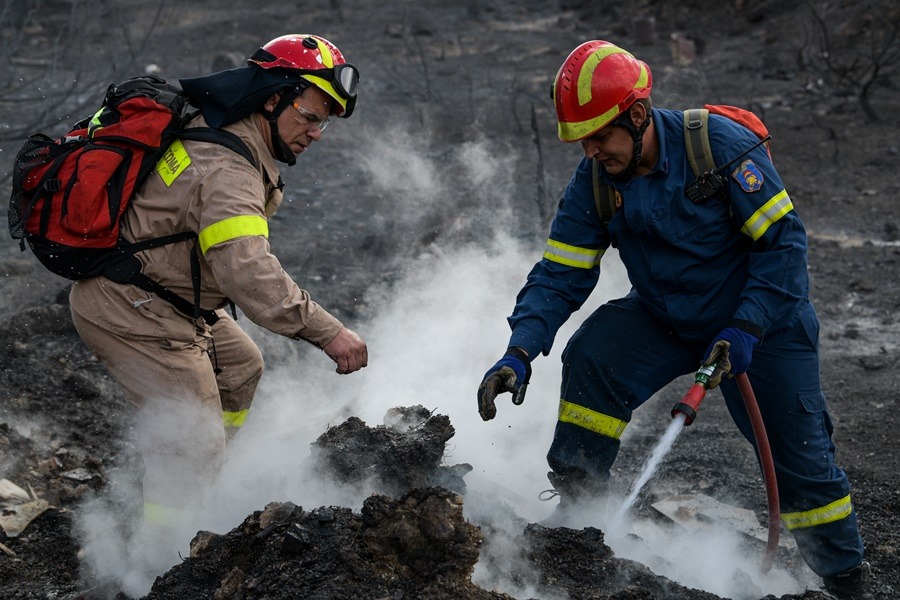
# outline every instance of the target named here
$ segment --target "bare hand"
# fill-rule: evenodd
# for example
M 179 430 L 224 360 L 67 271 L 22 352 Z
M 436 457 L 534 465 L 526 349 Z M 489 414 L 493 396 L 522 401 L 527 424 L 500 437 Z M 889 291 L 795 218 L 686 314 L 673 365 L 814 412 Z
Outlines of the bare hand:
M 337 365 L 336 372 L 340 374 L 349 374 L 367 366 L 368 358 L 367 347 L 364 341 L 354 332 L 344 327 L 338 334 L 323 350 Z

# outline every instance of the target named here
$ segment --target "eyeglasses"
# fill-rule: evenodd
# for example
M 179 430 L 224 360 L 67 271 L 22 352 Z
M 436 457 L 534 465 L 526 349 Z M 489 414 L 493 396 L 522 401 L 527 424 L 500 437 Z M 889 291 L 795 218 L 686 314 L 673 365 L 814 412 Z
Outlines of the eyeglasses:
M 302 125 L 308 126 L 312 129 L 321 132 L 326 129 L 330 122 L 330 117 L 323 119 L 314 113 L 302 107 L 296 102 L 292 102 L 291 106 L 298 111 L 303 120 L 295 117 L 295 120 Z

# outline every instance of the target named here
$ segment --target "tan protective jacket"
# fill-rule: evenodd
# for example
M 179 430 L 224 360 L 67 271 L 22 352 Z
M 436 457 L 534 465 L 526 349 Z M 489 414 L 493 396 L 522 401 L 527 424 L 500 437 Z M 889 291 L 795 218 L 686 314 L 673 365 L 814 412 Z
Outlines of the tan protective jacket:
M 122 235 L 131 242 L 187 231 L 198 233 L 201 256 L 201 306 L 205 309 L 222 308 L 229 298 L 256 324 L 286 337 L 307 340 L 320 347 L 326 346 L 343 327 L 339 321 L 311 299 L 309 294 L 295 283 L 270 251 L 267 220 L 276 210 L 284 197 L 276 184 L 279 180 L 279 170 L 252 116 L 223 128 L 241 137 L 258 163 L 256 168 L 239 154 L 221 145 L 185 140 L 172 145 L 135 198 L 122 223 Z M 190 255 L 196 244 L 188 240 L 138 253 L 145 274 L 188 301 L 193 302 Z M 133 331 L 134 317 L 120 311 L 124 306 L 133 314 L 135 304 L 151 296 L 139 289 L 99 278 L 91 295 L 92 310 L 78 302 L 89 313 L 104 312 L 100 321 L 108 322 L 113 328 Z M 195 334 L 191 320 L 162 299 L 153 297 L 142 313 L 157 321 L 158 335 L 180 338 Z M 190 126 L 206 126 L 201 116 Z M 115 323 L 114 312 L 129 323 Z M 102 304 L 111 301 L 118 306 L 104 309 Z M 162 322 L 180 318 L 180 323 Z

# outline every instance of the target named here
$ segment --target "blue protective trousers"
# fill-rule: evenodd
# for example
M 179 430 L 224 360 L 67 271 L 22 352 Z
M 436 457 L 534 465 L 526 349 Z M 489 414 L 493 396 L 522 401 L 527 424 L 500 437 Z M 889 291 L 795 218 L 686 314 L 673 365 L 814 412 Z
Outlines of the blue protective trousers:
M 833 424 L 828 414 L 819 376 L 818 338 L 819 326 L 813 306 L 808 304 L 792 328 L 769 333 L 755 349 L 748 375 L 764 422 L 775 465 L 782 519 L 794 536 L 803 557 L 814 572 L 824 577 L 858 566 L 863 557 L 863 547 L 850 497 L 850 486 L 846 474 L 834 463 Z M 547 460 L 554 472 L 582 472 L 591 477 L 606 479 L 620 447 L 619 436 L 635 410 L 676 377 L 695 372 L 706 349 L 685 343 L 667 326 L 649 314 L 638 298 L 627 298 L 611 301 L 597 309 L 572 336 L 563 352 L 560 416 Z M 736 381 L 724 378 L 720 388 L 731 416 L 743 436 L 755 446 L 753 430 Z

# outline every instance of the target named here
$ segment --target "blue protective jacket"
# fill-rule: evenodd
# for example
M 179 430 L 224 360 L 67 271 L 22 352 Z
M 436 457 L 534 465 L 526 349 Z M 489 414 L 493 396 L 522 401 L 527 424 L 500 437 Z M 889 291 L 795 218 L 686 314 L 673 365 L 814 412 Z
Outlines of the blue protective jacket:
M 624 183 L 607 180 L 621 194 L 622 206 L 605 228 L 595 208 L 590 159 L 583 158 L 566 188 L 553 222 L 544 256 L 531 271 L 508 320 L 513 332 L 509 345 L 523 348 L 531 356 L 549 352 L 559 327 L 585 302 L 599 279 L 601 256 L 610 245 L 617 248 L 632 285 L 631 295 L 640 298 L 650 312 L 685 341 L 705 347 L 722 328 L 734 324 L 762 338 L 765 333 L 791 327 L 808 301 L 807 235 L 765 147 L 759 147 L 741 158 L 727 170 L 729 202 L 713 199 L 695 205 L 684 195 L 684 187 L 695 179 L 686 154 L 682 111 L 652 109 L 652 116 L 659 145 L 659 157 L 652 172 Z M 723 116 L 709 115 L 709 139 L 716 165 L 724 165 L 760 141 L 751 131 Z

